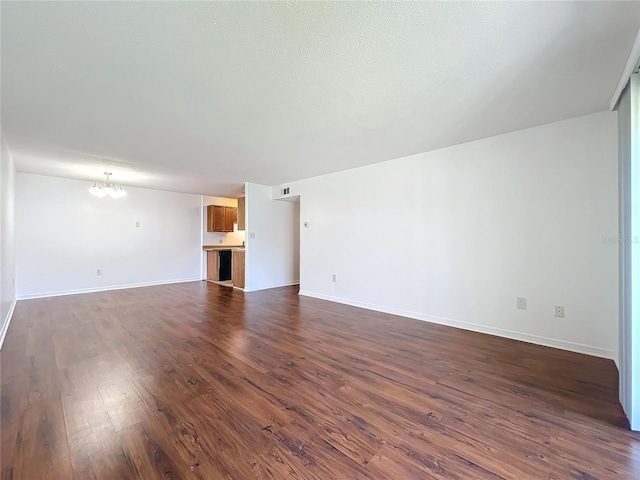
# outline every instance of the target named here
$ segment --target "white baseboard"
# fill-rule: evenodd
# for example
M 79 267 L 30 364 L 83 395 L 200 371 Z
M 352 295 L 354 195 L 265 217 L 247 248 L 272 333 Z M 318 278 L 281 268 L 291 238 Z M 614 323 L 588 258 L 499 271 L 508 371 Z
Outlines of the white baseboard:
M 2 347 L 9 327 L 15 307 L 17 301 L 17 297 L 14 298 L 9 309 L 6 317 L 3 322 L 1 331 L 0 332 L 0 351 Z
M 441 317 L 434 316 L 377 305 L 306 291 L 300 290 L 299 295 L 310 297 L 386 313 L 457 328 L 511 339 L 544 346 L 610 359 L 617 361 L 617 356 L 615 352 L 599 347 L 587 345 L 541 336 L 519 332 Z
M 36 294 L 24 295 L 19 296 L 17 300 L 22 300 L 70 295 L 101 292 L 115 290 L 144 287 L 169 284 L 182 283 L 197 281 L 201 281 L 200 277 L 193 277 L 195 278 L 179 279 L 161 281 L 140 283 L 119 285 L 82 289 L 40 293 Z
M 286 287 L 290 286 L 299 285 L 301 281 L 293 281 L 295 282 L 285 283 L 283 284 L 270 286 L 257 289 L 244 289 L 245 292 L 253 292 L 271 289 L 278 288 Z

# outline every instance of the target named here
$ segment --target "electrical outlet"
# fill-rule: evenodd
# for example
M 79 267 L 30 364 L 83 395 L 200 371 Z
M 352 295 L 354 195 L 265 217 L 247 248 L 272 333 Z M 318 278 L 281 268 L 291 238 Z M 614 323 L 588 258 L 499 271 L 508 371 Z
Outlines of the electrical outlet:
M 555 317 L 564 318 L 565 315 L 564 306 L 556 306 L 555 309 Z
M 102 274 L 102 269 L 100 268 L 96 270 L 96 274 L 97 276 L 101 276 Z
M 249 235 L 249 239 L 254 239 L 256 238 L 256 234 L 254 232 L 250 232 Z
M 222 244 L 223 242 L 223 240 L 221 239 L 219 239 L 219 244 Z
M 138 220 L 135 225 L 137 229 L 138 228 L 140 227 L 140 223 Z
M 517 297 L 517 308 L 520 309 L 526 309 L 526 298 L 521 297 Z
M 334 274 L 332 276 L 332 282 L 335 282 L 333 283 L 337 282 L 337 276 L 338 275 Z

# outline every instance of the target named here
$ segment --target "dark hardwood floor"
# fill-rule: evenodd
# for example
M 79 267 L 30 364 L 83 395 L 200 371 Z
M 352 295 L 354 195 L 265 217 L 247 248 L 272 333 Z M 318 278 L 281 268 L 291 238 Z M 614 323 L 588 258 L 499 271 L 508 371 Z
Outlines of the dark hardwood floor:
M 610 361 L 302 297 L 294 287 L 246 294 L 206 282 L 188 283 L 18 302 L 1 355 L 1 465 L 2 479 L 247 479 L 252 478 L 349 479 L 568 479 L 640 479 L 640 435 L 628 431 L 617 397 L 617 371 Z

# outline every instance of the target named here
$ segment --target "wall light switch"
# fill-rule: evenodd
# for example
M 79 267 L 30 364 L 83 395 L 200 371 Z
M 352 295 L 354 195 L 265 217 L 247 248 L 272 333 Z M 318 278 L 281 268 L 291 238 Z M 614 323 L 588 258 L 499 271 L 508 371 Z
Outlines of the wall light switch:
M 306 221 L 308 222 L 304 222 L 304 226 L 305 228 L 309 228 L 310 226 L 310 222 Z
M 555 317 L 559 317 L 562 318 L 565 316 L 564 307 L 565 306 L 556 306 L 555 309 Z
M 520 309 L 526 309 L 526 298 L 521 297 L 517 297 L 517 308 Z
M 96 274 L 97 276 L 101 276 L 102 274 L 102 269 L 100 268 L 96 270 Z
M 332 276 L 332 282 L 335 282 L 333 283 L 337 282 L 337 276 L 338 275 L 334 274 Z

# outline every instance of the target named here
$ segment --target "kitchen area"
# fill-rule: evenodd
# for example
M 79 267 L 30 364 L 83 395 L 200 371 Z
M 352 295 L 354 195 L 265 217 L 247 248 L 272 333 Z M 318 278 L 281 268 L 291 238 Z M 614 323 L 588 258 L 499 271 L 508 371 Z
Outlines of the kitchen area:
M 274 196 L 274 187 L 245 182 L 241 198 L 233 198 L 213 196 L 202 196 L 200 205 L 201 227 L 201 279 L 228 288 L 248 292 L 300 284 L 300 204 L 296 195 Z
M 245 198 L 234 199 L 218 197 L 203 197 L 203 249 L 205 253 L 203 279 L 227 287 L 244 290 L 245 286 Z

